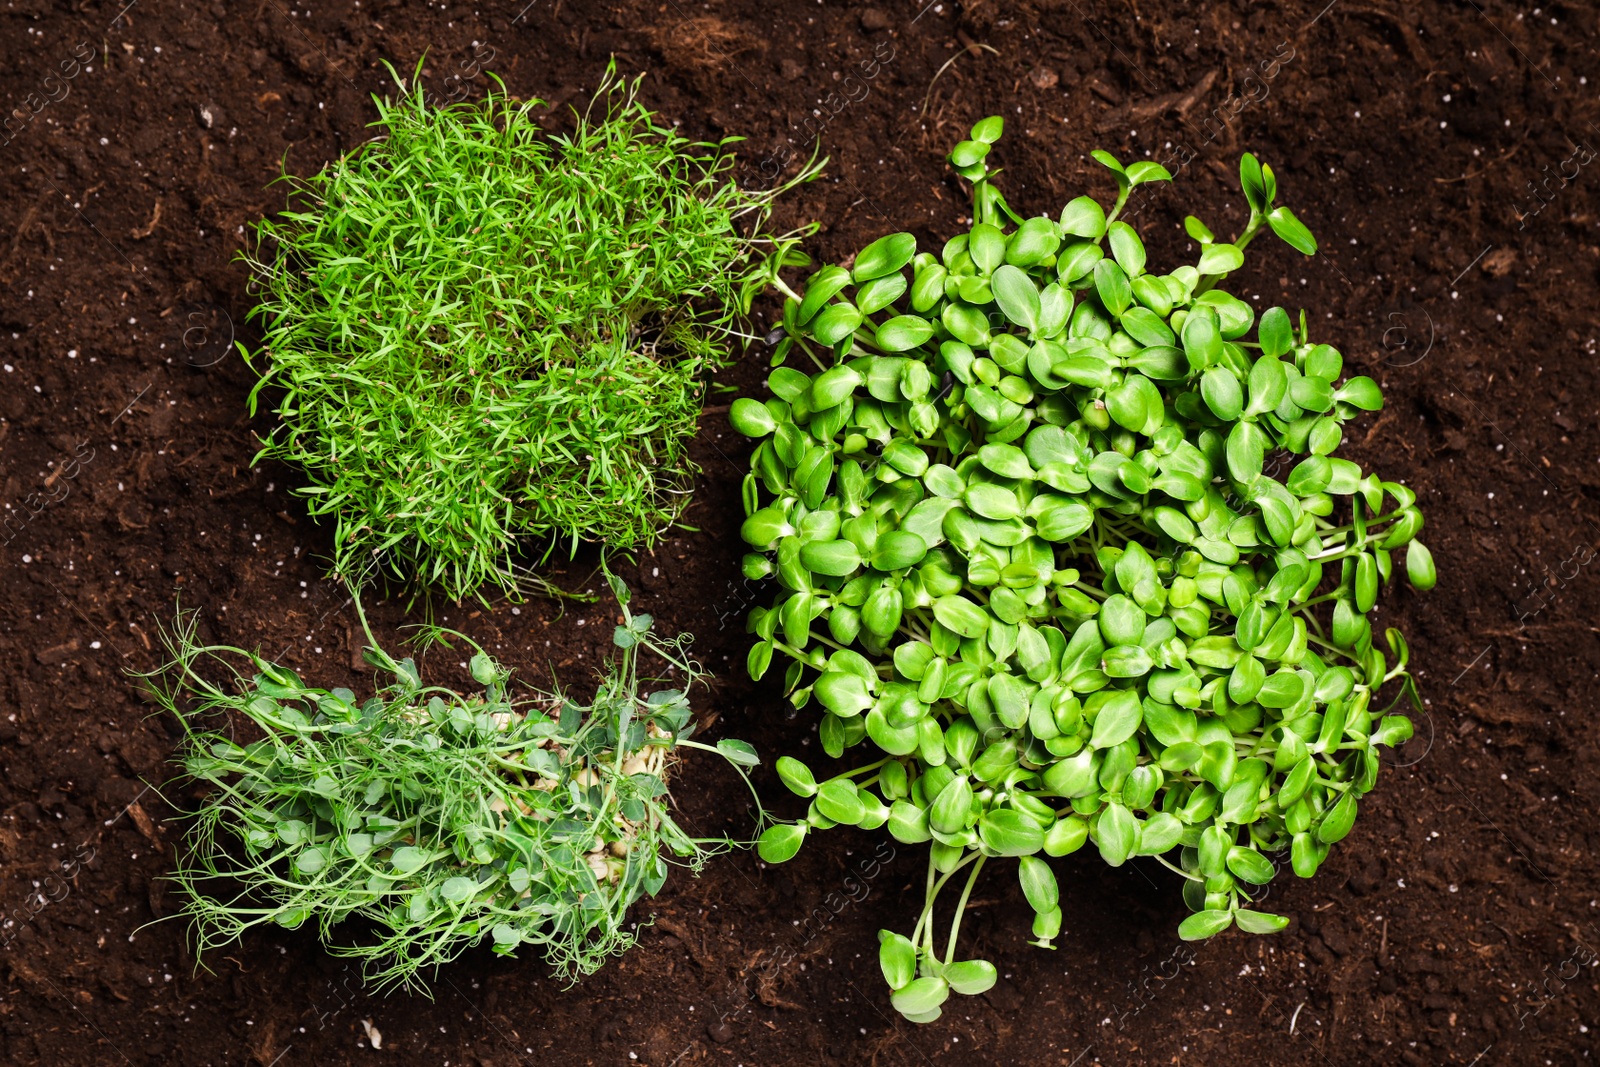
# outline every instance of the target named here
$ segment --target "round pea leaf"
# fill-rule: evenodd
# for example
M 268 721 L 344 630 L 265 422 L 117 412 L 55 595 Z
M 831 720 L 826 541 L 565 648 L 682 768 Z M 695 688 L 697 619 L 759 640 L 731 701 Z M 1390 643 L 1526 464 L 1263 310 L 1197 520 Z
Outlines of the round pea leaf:
M 457 876 L 447 880 L 439 887 L 439 894 L 441 898 L 449 902 L 458 903 L 466 900 L 473 896 L 477 888 L 477 882 L 472 878 Z
M 727 738 L 718 741 L 716 745 L 718 752 L 731 762 L 738 766 L 749 767 L 759 766 L 760 760 L 756 750 L 747 742 L 736 739 Z
M 758 842 L 758 853 L 765 862 L 776 864 L 787 861 L 797 853 L 804 839 L 808 828 L 805 822 L 780 824 L 768 828 L 761 836 Z
M 394 850 L 391 860 L 396 870 L 403 874 L 410 874 L 420 869 L 428 860 L 427 854 L 423 849 L 412 846 L 406 846 Z
M 329 856 L 326 850 L 327 846 L 309 848 L 297 854 L 293 863 L 295 871 L 301 875 L 308 876 L 316 874 L 326 866 Z

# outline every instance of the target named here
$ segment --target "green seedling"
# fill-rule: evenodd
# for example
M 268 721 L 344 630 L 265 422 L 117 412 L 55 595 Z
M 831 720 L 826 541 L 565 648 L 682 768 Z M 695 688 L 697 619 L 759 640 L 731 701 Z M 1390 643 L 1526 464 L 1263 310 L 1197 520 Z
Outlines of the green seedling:
M 186 728 L 183 767 L 205 796 L 192 821 L 174 880 L 203 954 L 236 941 L 253 927 L 315 925 L 330 953 L 362 960 L 366 977 L 380 988 L 398 985 L 426 992 L 426 975 L 486 939 L 501 956 L 531 944 L 568 980 L 591 972 L 635 941 L 626 919 L 630 905 L 662 888 L 671 862 L 697 870 L 709 854 L 733 842 L 692 837 L 669 813 L 668 773 L 685 747 L 719 753 L 742 774 L 758 762 L 751 746 L 729 739 L 712 746 L 693 741 L 688 690 L 704 676 L 686 654 L 687 636 L 665 641 L 653 634 L 650 616 L 630 614 L 619 583 L 625 621 L 615 632 L 616 655 L 587 706 L 552 691 L 513 701 L 507 672 L 475 645 L 469 668 L 481 690 L 465 695 L 423 683 L 412 659 L 396 660 L 372 643 L 365 657 L 386 682 L 365 702 L 349 690 L 312 688 L 291 671 L 240 649 L 199 645 L 192 616 L 183 616 L 171 643 L 173 662 L 149 680 L 158 699 Z M 665 662 L 675 670 L 670 682 L 639 675 L 642 653 Z
M 743 190 L 731 180 L 733 139 L 695 144 L 662 126 L 611 68 L 570 135 L 547 135 L 531 116 L 542 101 L 514 102 L 502 88 L 481 102 L 432 108 L 415 85 L 394 101 L 376 99 L 379 135 L 307 180 L 289 177 L 292 209 L 260 226 L 261 245 L 247 258 L 261 291 L 262 377 L 250 398 L 252 412 L 271 387 L 280 421 L 260 454 L 301 466 L 310 484 L 299 490 L 313 515 L 334 518 L 333 564 L 341 574 L 357 574 L 376 555 L 388 576 L 462 598 L 486 583 L 515 587 L 511 559 L 519 538 L 598 542 L 622 550 L 651 545 L 687 505 L 695 471 L 686 447 L 696 429 L 705 375 L 725 363 L 739 321 L 781 265 L 806 262 L 794 247 L 807 230 L 775 237 L 760 233 L 777 195 L 821 170 L 815 162 L 780 190 Z
M 949 993 L 980 993 L 996 980 L 993 965 L 958 954 L 960 918 L 981 871 L 995 857 L 1016 857 L 1037 944 L 1050 948 L 1068 911 L 1049 861 L 1093 843 L 1109 865 L 1152 856 L 1184 879 L 1182 938 L 1279 930 L 1288 920 L 1250 906 L 1283 852 L 1297 876 L 1310 877 L 1349 829 L 1379 770 L 1379 751 L 1411 736 L 1399 701 L 1418 703 L 1401 634 L 1387 630 L 1388 653 L 1375 646 L 1369 615 L 1402 550 L 1411 584 L 1425 590 L 1436 581 L 1413 492 L 1335 456 L 1348 422 L 1382 406 L 1381 390 L 1368 376 L 1345 377 L 1342 355 L 1279 307 L 1260 314 L 1220 287 L 1264 228 L 1307 255 L 1316 242 L 1277 196 L 1273 172 L 1246 154 L 1240 169 L 1251 217 L 1237 239 L 1224 243 L 1191 216 L 1199 262 L 1152 274 L 1140 236 L 1117 217 L 1134 185 L 1171 178 L 1159 165 L 1096 154 L 1118 184 L 1111 210 L 1083 195 L 1054 217 L 1019 218 L 994 186 L 986 158 L 1002 130 L 999 117 L 983 120 L 949 157 L 973 189 L 973 226 L 931 254 L 906 232 L 874 240 L 846 267 L 823 267 L 785 305 L 781 362 L 799 351 L 815 361 L 816 374 L 777 366 L 766 402 L 740 398 L 729 411 L 733 427 L 757 441 L 744 487 L 745 575 L 776 578 L 776 601 L 751 613 L 750 675 L 760 679 L 779 657 L 794 706 L 820 705 L 820 743 L 831 758 L 870 742 L 868 762 L 825 781 L 790 756 L 776 766 L 789 789 L 812 800 L 806 819 L 769 828 L 759 846 L 767 862 L 788 860 L 812 831 L 846 823 L 930 846 L 923 907 L 909 935 L 883 931 L 879 954 L 895 1007 L 915 1022 L 936 1019 Z M 935 902 L 960 885 L 946 940 L 936 941 Z M 1376 699 L 1385 684 L 1399 683 L 1388 708 Z

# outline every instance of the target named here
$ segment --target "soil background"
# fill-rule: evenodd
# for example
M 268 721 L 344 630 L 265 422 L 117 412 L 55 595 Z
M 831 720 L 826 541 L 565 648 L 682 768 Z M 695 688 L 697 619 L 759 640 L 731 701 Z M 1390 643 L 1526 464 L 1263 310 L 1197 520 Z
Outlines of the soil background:
M 1591 5 L 1322 0 L 1271 4 L 1091 0 L 855 5 L 829 0 L 616 3 L 568 1 L 6 0 L 0 11 L 0 103 L 12 116 L 0 155 L 0 485 L 6 529 L 0 560 L 0 1059 L 13 1064 L 924 1064 L 1589 1064 L 1600 1041 L 1600 750 L 1597 746 L 1600 452 L 1597 382 L 1597 10 Z M 877 972 L 875 931 L 910 925 L 926 856 L 877 834 L 826 832 L 777 869 L 736 852 L 638 906 L 639 946 L 572 989 L 538 962 L 473 953 L 439 975 L 434 998 L 373 996 L 307 932 L 264 931 L 196 966 L 165 887 L 180 829 L 161 794 L 176 733 L 126 682 L 125 671 L 152 669 L 176 601 L 201 610 L 204 637 L 262 649 L 324 684 L 364 685 L 346 593 L 324 575 L 330 533 L 304 517 L 295 471 L 251 462 L 266 419 L 246 411 L 253 376 L 229 343 L 255 346 L 247 271 L 234 260 L 252 223 L 284 205 L 279 168 L 306 175 L 370 136 L 371 100 L 427 55 L 424 82 L 444 99 L 481 96 L 493 71 L 518 95 L 543 97 L 557 129 L 614 57 L 653 108 L 695 136 L 742 135 L 740 180 L 764 186 L 822 146 L 827 174 L 781 201 L 778 224 L 822 221 L 811 254 L 838 262 L 881 233 L 908 229 L 936 249 L 968 207 L 942 156 L 978 117 L 1003 113 L 1002 188 L 1023 213 L 1053 212 L 1078 193 L 1113 194 L 1090 149 L 1166 161 L 1177 179 L 1141 203 L 1138 223 L 1161 270 L 1194 255 L 1179 223 L 1191 211 L 1230 234 L 1245 220 L 1236 160 L 1248 148 L 1277 169 L 1282 196 L 1322 242 L 1311 260 L 1266 237 L 1228 287 L 1258 306 L 1306 307 L 1317 333 L 1385 387 L 1387 407 L 1354 427 L 1345 454 L 1417 489 L 1441 580 L 1431 595 L 1392 588 L 1379 617 L 1408 635 L 1429 709 L 1317 879 L 1275 882 L 1269 906 L 1295 918 L 1283 934 L 1182 944 L 1177 879 L 1147 860 L 1108 870 L 1090 850 L 1058 863 L 1067 918 L 1056 951 L 1029 947 L 1027 906 L 1006 864 L 981 880 L 963 942 L 1002 969 L 998 987 L 918 1029 L 893 1015 Z M 711 735 L 747 738 L 770 760 L 811 746 L 815 722 L 743 675 L 743 614 L 758 594 L 738 578 L 740 446 L 713 394 L 697 448 L 704 475 L 687 523 L 627 576 L 664 629 L 691 632 L 718 681 L 697 700 Z M 436 606 L 529 678 L 582 681 L 607 649 L 614 605 Z M 705 832 L 747 832 L 748 796 L 716 760 L 690 759 L 674 788 L 686 822 Z M 758 344 L 721 379 L 747 393 L 760 390 L 768 351 Z M 374 608 L 387 640 L 421 615 L 397 600 Z M 455 656 L 436 652 L 423 665 L 434 679 L 464 680 Z M 800 809 L 764 769 L 757 782 L 783 815 Z M 550 574 L 574 588 L 594 581 L 583 559 Z

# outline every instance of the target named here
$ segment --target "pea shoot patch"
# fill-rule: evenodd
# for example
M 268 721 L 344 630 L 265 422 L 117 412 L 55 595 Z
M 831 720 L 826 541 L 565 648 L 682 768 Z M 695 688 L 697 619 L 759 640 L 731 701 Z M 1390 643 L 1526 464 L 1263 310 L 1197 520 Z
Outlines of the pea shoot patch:
M 617 651 L 589 705 L 549 691 L 514 701 L 507 672 L 479 649 L 469 666 L 482 691 L 466 695 L 423 683 L 415 663 L 369 646 L 366 659 L 388 681 L 363 703 L 349 689 L 316 689 L 289 670 L 240 649 L 196 644 L 192 617 L 179 621 L 170 667 L 149 679 L 158 700 L 186 726 L 185 771 L 210 794 L 193 816 L 181 865 L 173 876 L 203 953 L 234 943 L 250 928 L 270 923 L 292 929 L 313 922 L 330 953 L 358 959 L 377 988 L 400 985 L 426 993 L 431 973 L 472 946 L 488 941 L 501 956 L 531 944 L 566 978 L 587 975 L 636 940 L 626 921 L 629 906 L 662 888 L 672 862 L 698 870 L 707 856 L 733 842 L 694 838 L 672 818 L 666 779 L 679 749 L 690 747 L 719 753 L 742 774 L 757 761 L 751 746 L 727 738 L 712 746 L 693 741 L 688 689 L 704 676 L 686 654 L 687 638 L 658 639 L 649 616 L 628 614 L 626 590 L 616 583 L 625 621 L 614 630 Z M 677 668 L 671 686 L 640 676 L 641 654 Z M 220 666 L 223 682 L 205 676 Z M 258 740 L 237 738 L 241 726 Z

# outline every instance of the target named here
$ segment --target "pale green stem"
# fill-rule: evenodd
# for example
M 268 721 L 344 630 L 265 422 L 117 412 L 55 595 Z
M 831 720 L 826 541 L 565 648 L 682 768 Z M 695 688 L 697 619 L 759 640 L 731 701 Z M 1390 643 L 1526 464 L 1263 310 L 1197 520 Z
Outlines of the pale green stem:
M 957 904 L 951 927 L 944 964 L 949 967 L 953 962 L 960 926 L 967 903 L 976 880 L 987 858 L 980 853 L 974 853 L 978 857 Z

